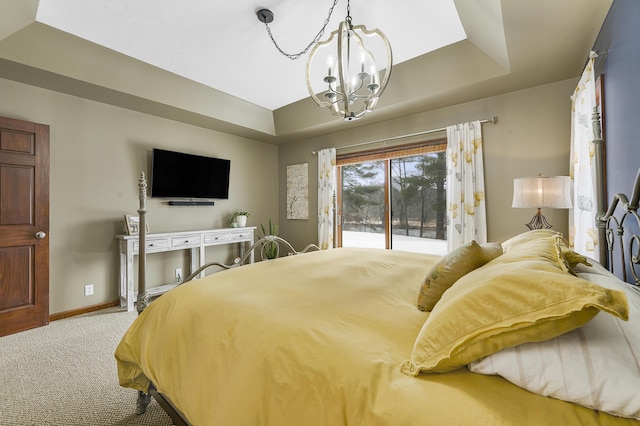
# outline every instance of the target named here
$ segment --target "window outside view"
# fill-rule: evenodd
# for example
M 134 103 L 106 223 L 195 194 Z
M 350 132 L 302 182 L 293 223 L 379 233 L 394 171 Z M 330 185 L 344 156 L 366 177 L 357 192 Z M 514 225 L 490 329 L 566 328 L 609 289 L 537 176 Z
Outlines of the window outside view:
M 390 229 L 391 249 L 446 255 L 446 174 L 445 151 L 420 155 L 359 163 L 341 166 L 342 178 L 342 247 L 363 247 L 386 248 L 385 230 Z M 385 203 L 385 188 L 390 180 L 390 204 Z M 387 166 L 389 171 L 390 178 L 385 180 Z

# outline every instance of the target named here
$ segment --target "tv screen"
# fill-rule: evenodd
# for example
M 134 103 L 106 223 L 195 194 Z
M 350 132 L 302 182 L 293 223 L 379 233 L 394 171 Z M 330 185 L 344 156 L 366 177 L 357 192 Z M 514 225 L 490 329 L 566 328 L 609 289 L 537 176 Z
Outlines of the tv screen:
M 228 199 L 230 166 L 230 160 L 183 153 L 154 148 L 152 154 L 151 196 L 162 198 L 217 199 Z

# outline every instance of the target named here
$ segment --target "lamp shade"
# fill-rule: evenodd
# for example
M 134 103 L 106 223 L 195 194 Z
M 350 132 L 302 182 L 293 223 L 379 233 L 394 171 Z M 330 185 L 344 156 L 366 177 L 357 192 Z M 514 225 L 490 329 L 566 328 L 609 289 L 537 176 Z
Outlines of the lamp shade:
M 540 176 L 536 177 L 526 177 L 514 179 L 514 187 L 512 207 L 517 208 L 548 208 L 567 209 L 572 207 L 571 184 L 571 178 L 568 176 L 559 176 L 545 177 Z

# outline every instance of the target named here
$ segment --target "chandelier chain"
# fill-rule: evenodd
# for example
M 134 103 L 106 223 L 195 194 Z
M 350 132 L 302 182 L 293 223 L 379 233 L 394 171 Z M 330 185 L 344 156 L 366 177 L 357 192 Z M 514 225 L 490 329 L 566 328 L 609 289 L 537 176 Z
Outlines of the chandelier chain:
M 282 49 L 278 44 L 273 36 L 269 25 L 265 21 L 266 30 L 269 36 L 277 50 L 283 55 L 287 57 L 292 60 L 298 59 L 303 55 L 307 53 L 311 47 L 317 43 L 323 35 L 328 24 L 330 20 L 334 9 L 338 1 L 339 0 L 334 0 L 332 5 L 321 29 L 317 34 L 313 40 L 307 45 L 305 49 L 297 53 L 291 54 L 284 51 Z M 350 8 L 348 3 L 347 11 Z

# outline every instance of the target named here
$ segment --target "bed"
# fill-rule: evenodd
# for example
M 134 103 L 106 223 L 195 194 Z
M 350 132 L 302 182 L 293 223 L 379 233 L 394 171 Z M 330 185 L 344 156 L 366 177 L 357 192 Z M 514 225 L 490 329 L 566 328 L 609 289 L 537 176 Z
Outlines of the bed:
M 346 248 L 298 253 L 286 244 L 284 252 L 295 255 L 249 264 L 219 265 L 223 271 L 181 285 L 147 305 L 144 283 L 144 252 L 140 256 L 138 316 L 116 349 L 119 384 L 139 391 L 139 411 L 143 411 L 152 394 L 178 424 L 205 425 L 355 425 L 476 424 L 499 425 L 640 425 L 640 293 L 636 285 L 621 281 L 601 265 L 572 251 L 560 235 L 550 230 L 529 231 L 499 243 L 469 243 L 444 256 L 375 249 Z M 611 210 L 599 218 L 611 250 L 618 245 L 615 240 L 626 219 L 639 219 L 635 213 L 640 192 L 638 181 L 630 201 L 620 193 L 612 203 L 624 207 L 623 222 L 614 221 Z M 145 228 L 144 183 L 141 183 L 141 231 Z M 633 271 L 638 261 L 632 241 L 629 259 Z M 139 246 L 144 248 L 144 231 Z M 256 244 L 275 242 L 271 238 Z

